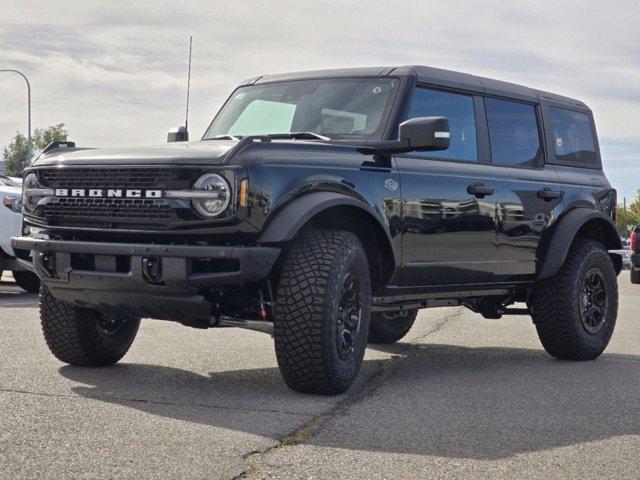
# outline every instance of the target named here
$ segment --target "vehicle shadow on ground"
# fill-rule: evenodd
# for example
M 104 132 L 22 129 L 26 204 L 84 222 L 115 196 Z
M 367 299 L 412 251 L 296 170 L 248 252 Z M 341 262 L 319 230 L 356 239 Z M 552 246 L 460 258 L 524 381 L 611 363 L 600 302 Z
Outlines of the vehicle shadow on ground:
M 553 359 L 540 350 L 505 348 L 469 348 L 452 345 L 399 345 L 383 348 L 390 352 L 405 351 L 402 359 L 366 362 L 369 369 L 393 361 L 394 373 L 373 390 L 365 390 L 360 399 L 344 411 L 333 416 L 313 435 L 305 440 L 305 444 L 358 450 L 441 456 L 455 458 L 494 459 L 625 435 L 640 434 L 640 413 L 637 408 L 640 389 L 640 356 L 609 354 L 594 362 L 566 362 Z M 179 369 L 150 365 L 124 364 L 113 368 L 91 370 L 73 367 L 62 367 L 59 372 L 67 378 L 87 385 L 72 388 L 76 394 L 140 410 L 147 413 L 269 436 L 259 419 L 243 410 L 222 411 L 209 408 L 178 408 L 143 400 L 145 390 L 157 389 L 160 381 L 169 396 L 184 400 L 190 397 L 210 400 L 205 404 L 215 404 L 216 397 L 256 399 L 255 405 L 270 404 L 273 395 L 281 405 L 300 394 L 284 390 L 277 370 L 272 368 L 214 373 L 207 377 Z M 139 401 L 131 401 L 137 395 L 142 395 Z
M 4 307 L 9 308 L 33 308 L 37 302 L 38 298 L 37 294 L 29 293 L 23 290 L 13 282 L 1 281 L 0 284 L 0 309 Z

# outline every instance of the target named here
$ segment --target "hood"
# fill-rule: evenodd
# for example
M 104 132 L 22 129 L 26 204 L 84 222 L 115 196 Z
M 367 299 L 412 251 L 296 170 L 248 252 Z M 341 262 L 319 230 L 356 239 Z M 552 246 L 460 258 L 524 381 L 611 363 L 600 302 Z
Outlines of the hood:
M 0 185 L 0 197 L 4 197 L 6 195 L 14 195 L 21 196 L 22 192 L 22 188 L 20 187 L 16 187 L 10 186 Z
M 58 149 L 39 156 L 32 166 L 63 165 L 88 165 L 105 163 L 111 165 L 117 164 L 126 165 L 218 165 L 222 163 L 233 146 L 237 145 L 237 142 L 230 140 L 215 140 L 209 141 L 178 142 L 144 147 L 127 147 L 96 149 L 84 148 Z

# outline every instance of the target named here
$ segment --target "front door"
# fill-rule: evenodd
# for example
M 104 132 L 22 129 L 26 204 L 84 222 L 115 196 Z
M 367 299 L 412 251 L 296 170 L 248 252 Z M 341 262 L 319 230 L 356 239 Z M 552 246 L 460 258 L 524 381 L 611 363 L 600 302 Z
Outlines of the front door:
M 495 262 L 499 260 L 496 244 L 496 223 L 497 189 L 486 177 L 488 166 L 479 162 L 474 96 L 464 94 L 419 87 L 415 92 L 408 117 L 446 116 L 449 120 L 451 133 L 449 150 L 434 152 L 414 152 L 396 157 L 401 182 L 403 214 L 402 229 L 402 266 L 401 283 L 405 286 L 486 283 L 494 281 Z

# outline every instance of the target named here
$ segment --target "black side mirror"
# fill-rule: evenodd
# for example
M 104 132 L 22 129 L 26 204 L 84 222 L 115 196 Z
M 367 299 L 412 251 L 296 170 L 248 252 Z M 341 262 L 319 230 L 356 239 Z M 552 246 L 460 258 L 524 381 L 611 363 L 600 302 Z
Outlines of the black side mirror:
M 181 126 L 170 129 L 167 135 L 167 143 L 189 141 L 189 135 L 187 130 L 185 126 Z
M 399 141 L 407 146 L 409 150 L 420 151 L 430 151 L 445 150 L 449 148 L 450 142 L 450 133 L 449 122 L 446 117 L 417 117 L 405 121 L 399 125 Z

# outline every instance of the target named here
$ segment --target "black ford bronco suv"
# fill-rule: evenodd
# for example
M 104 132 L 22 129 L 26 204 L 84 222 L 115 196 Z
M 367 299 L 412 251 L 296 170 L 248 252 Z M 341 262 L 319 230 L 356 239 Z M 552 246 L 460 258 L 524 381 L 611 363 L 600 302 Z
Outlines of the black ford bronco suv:
M 618 304 L 617 278 L 622 258 L 607 252 L 622 246 L 614 225 L 616 193 L 604 176 L 592 113 L 583 102 L 505 82 L 421 66 L 320 71 L 259 77 L 244 82 L 233 92 L 199 141 L 174 142 L 189 135 L 182 129 L 169 134 L 170 144 L 144 148 L 88 149 L 54 143 L 25 173 L 23 203 L 28 235 L 12 240 L 17 249 L 32 252 L 34 269 L 42 281 L 40 308 L 45 339 L 56 358 L 73 365 L 98 366 L 116 363 L 132 345 L 142 316 L 175 321 L 197 328 L 242 327 L 272 333 L 281 374 L 292 389 L 333 395 L 348 388 L 358 373 L 367 342 L 395 343 L 409 331 L 420 308 L 462 305 L 490 319 L 507 314 L 531 314 L 545 351 L 561 359 L 590 360 L 602 354 L 614 330 Z

